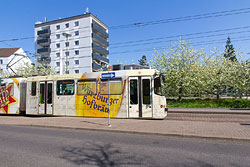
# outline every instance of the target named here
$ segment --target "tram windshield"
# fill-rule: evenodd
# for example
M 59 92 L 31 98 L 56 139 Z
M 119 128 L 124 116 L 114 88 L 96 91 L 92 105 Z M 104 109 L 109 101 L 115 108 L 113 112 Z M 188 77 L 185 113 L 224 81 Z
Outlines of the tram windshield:
M 155 94 L 163 96 L 164 94 L 162 92 L 162 83 L 167 82 L 165 81 L 165 77 L 162 73 L 161 75 L 155 78 L 154 81 L 154 90 Z
M 154 90 L 155 94 L 160 95 L 162 95 L 161 90 L 161 81 L 160 77 L 158 77 L 154 79 Z

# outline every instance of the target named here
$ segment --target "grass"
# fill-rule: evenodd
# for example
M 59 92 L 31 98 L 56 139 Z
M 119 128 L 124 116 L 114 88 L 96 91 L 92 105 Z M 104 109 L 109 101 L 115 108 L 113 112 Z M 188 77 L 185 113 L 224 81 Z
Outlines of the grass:
M 185 99 L 179 100 L 171 99 L 167 99 L 167 103 L 169 108 L 173 107 L 188 108 L 250 108 L 250 100 L 242 99 L 217 99 Z

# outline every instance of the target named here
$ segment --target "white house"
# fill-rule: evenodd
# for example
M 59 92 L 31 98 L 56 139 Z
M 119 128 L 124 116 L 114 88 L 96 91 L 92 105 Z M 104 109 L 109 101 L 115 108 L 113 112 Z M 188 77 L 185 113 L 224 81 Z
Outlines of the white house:
M 14 74 L 12 73 L 16 74 L 18 68 L 24 66 L 22 65 L 27 64 L 31 65 L 32 63 L 32 62 L 28 56 L 26 54 L 22 48 L 0 48 L 0 68 L 1 72 L 5 73 Z

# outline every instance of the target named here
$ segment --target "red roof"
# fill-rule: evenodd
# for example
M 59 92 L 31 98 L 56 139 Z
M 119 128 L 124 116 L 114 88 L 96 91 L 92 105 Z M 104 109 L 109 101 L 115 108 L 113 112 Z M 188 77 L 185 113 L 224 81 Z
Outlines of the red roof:
M 8 57 L 15 53 L 18 49 L 21 49 L 19 48 L 0 48 L 0 57 Z

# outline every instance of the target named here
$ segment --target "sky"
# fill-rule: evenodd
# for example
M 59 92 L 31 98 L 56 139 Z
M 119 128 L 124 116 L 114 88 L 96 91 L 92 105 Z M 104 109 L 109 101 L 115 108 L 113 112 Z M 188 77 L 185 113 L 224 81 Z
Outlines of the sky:
M 0 48 L 19 47 L 34 54 L 34 26 L 35 22 L 40 21 L 44 22 L 45 16 L 50 21 L 58 19 L 59 17 L 64 18 L 82 14 L 84 13 L 86 8 L 89 8 L 89 12 L 96 16 L 109 27 L 109 37 L 110 65 L 122 63 L 127 64 L 137 63 L 140 58 L 145 55 L 148 61 L 155 55 L 154 48 L 160 53 L 164 47 L 170 46 L 170 42 L 177 42 L 180 38 L 185 40 L 196 49 L 204 48 L 206 54 L 211 55 L 210 50 L 217 48 L 218 54 L 223 52 L 228 35 L 234 47 L 240 54 L 243 60 L 250 59 L 250 1 L 246 0 L 174 0 L 109 0 L 70 0 L 25 0 L 21 1 L 19 0 L 5 1 L 1 0 L 0 7 Z M 33 59 L 32 54 L 28 55 Z M 27 39 L 24 38 L 31 37 Z

